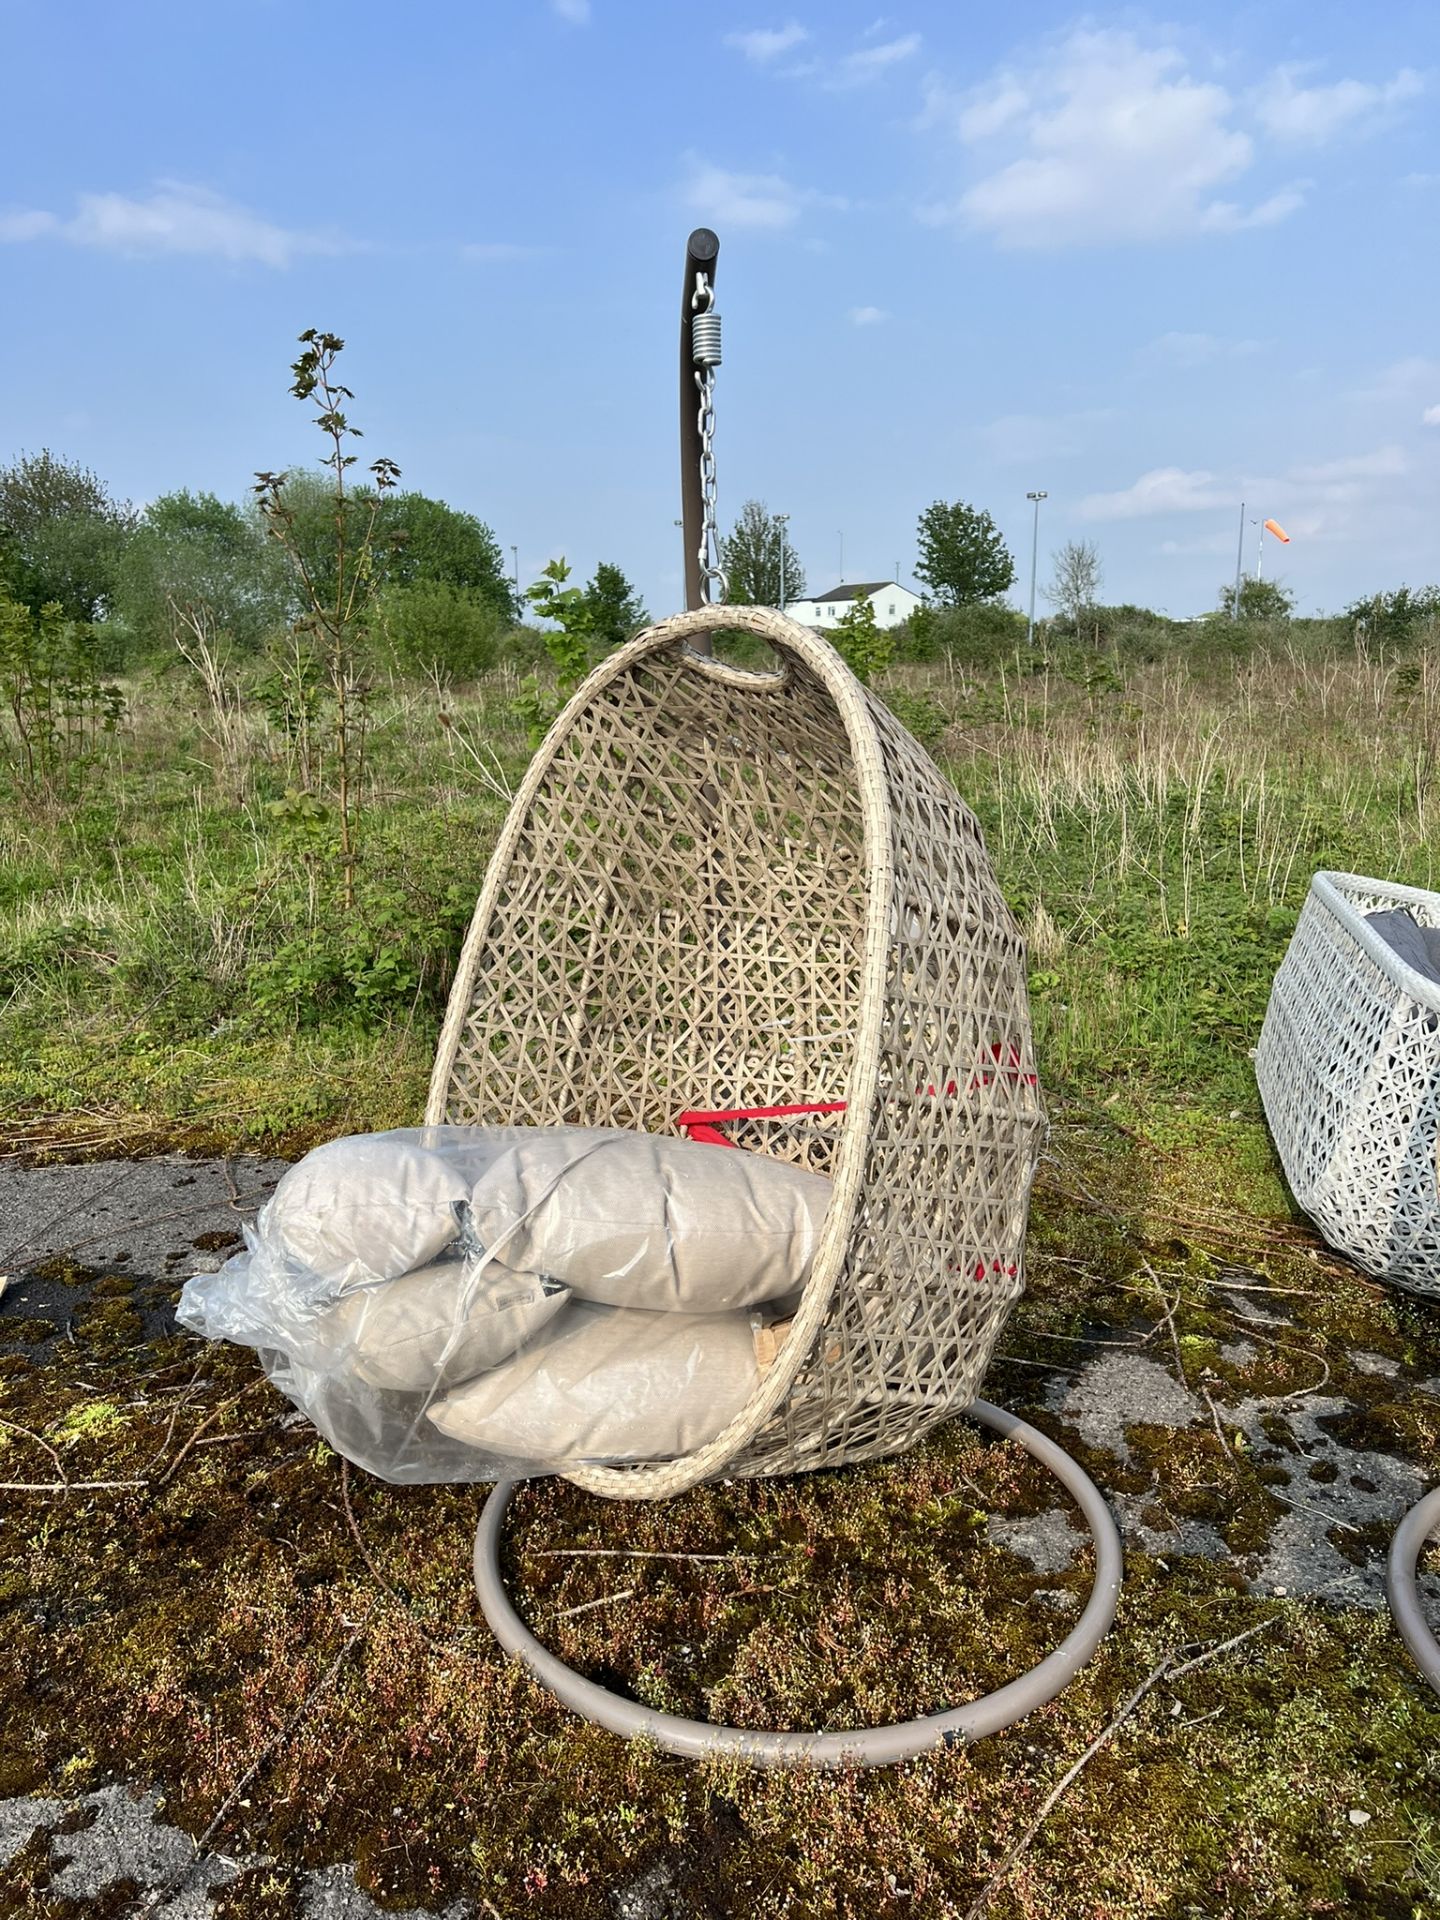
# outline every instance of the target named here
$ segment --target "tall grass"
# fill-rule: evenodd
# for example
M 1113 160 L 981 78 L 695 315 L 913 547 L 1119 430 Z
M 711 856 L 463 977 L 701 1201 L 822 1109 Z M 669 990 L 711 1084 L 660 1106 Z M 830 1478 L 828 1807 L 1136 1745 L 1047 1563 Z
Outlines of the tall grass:
M 0 1111 L 126 1110 L 247 1139 L 298 1128 L 390 1124 L 414 1112 L 454 954 L 504 807 L 527 762 L 519 672 L 507 663 L 466 688 L 386 676 L 371 694 L 355 916 L 337 925 L 323 880 L 333 848 L 285 805 L 293 744 L 258 701 L 244 701 L 238 733 L 230 695 L 205 676 L 131 682 L 124 727 L 80 798 L 9 805 L 0 819 Z M 1221 658 L 1192 634 L 1191 651 L 1128 659 L 1119 651 L 1014 652 L 986 667 L 954 657 L 892 668 L 876 689 L 927 728 L 937 756 L 980 817 L 1003 885 L 1028 934 L 1041 1066 L 1051 1089 L 1253 1108 L 1249 1057 L 1270 983 L 1313 869 L 1328 865 L 1436 884 L 1440 673 L 1429 653 L 1392 661 L 1278 629 L 1272 645 Z

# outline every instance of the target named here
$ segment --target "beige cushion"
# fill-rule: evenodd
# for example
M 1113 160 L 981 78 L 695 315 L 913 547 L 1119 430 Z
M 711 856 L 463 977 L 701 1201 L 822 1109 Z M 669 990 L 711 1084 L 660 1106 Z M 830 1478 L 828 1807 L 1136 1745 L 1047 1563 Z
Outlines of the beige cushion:
M 258 1221 L 261 1239 L 334 1289 L 395 1277 L 431 1262 L 458 1235 L 460 1210 L 469 1197 L 469 1183 L 434 1151 L 382 1135 L 341 1139 L 313 1151 L 285 1174 Z
M 647 1460 L 682 1455 L 710 1441 L 742 1410 L 759 1381 L 749 1316 L 742 1312 L 701 1316 L 607 1308 L 576 1302 L 513 1360 L 458 1387 L 428 1410 L 428 1418 L 447 1434 L 485 1451 L 536 1467 L 562 1470 L 588 1462 Z
M 514 1267 L 552 1275 L 592 1302 L 658 1311 L 717 1312 L 779 1298 L 804 1283 L 832 1189 L 825 1177 L 739 1150 L 641 1134 L 570 1129 L 542 1132 L 502 1154 L 476 1184 L 471 1199 L 479 1239 Z
M 509 1358 L 554 1317 L 570 1296 L 558 1285 L 548 1292 L 539 1276 L 516 1273 L 492 1259 L 478 1270 L 457 1259 L 434 1264 L 375 1286 L 349 1292 L 316 1324 L 319 1337 L 336 1348 L 349 1348 L 346 1356 L 360 1377 L 375 1387 L 406 1392 L 429 1392 L 487 1369 Z

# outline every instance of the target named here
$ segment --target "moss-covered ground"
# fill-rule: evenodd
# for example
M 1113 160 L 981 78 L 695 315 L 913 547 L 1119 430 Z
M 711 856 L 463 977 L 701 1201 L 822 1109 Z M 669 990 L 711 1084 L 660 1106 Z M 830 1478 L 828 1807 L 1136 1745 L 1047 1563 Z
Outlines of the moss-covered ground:
M 896 677 L 894 689 L 981 813 L 1001 876 L 1030 933 L 1038 1042 L 1056 1130 L 1034 1204 L 1029 1287 L 985 1389 L 1075 1449 L 1128 1519 L 1127 1582 L 1115 1631 L 1065 1694 L 1007 1734 L 884 1774 L 769 1775 L 681 1762 L 579 1725 L 499 1654 L 478 1618 L 468 1574 L 476 1491 L 392 1488 L 350 1473 L 262 1380 L 249 1353 L 152 1332 L 171 1282 L 60 1266 L 49 1317 L 0 1313 L 0 1479 L 71 1490 L 0 1493 L 0 1798 L 38 1791 L 70 1800 L 113 1778 L 163 1791 L 166 1819 L 255 1864 L 215 1896 L 222 1916 L 292 1915 L 304 1869 L 348 1859 L 381 1904 L 599 1919 L 644 1878 L 656 1915 L 964 1916 L 986 1888 L 995 1920 L 1348 1915 L 1408 1920 L 1440 1910 L 1440 1711 L 1376 1602 L 1387 1527 L 1339 1498 L 1378 1459 L 1432 1481 L 1440 1461 L 1440 1318 L 1331 1257 L 1291 1209 L 1265 1133 L 1246 1056 L 1310 870 L 1332 864 L 1430 882 L 1435 841 L 1427 766 L 1395 748 L 1431 725 L 1424 682 L 1354 659 L 1320 669 L 1278 656 L 1260 664 Z M 119 862 L 73 808 L 37 818 L 10 887 L 5 1087 L 11 1152 L 307 1141 L 412 1116 L 432 1038 L 458 821 L 477 872 L 498 806 L 449 770 L 377 791 L 375 869 L 391 858 L 428 900 L 424 951 L 380 928 L 415 976 L 409 1012 L 382 1004 L 353 1019 L 332 979 L 318 1025 L 288 1006 L 274 915 L 296 912 L 260 812 L 244 827 L 162 755 L 158 720 L 122 777 L 153 788 L 96 792 Z M 657 1705 L 746 1725 L 858 1724 L 941 1708 L 1014 1675 L 1062 1636 L 1088 1589 L 1090 1555 L 1037 1568 L 1007 1526 L 1062 1504 L 1026 1456 L 959 1421 L 900 1461 L 796 1481 L 715 1485 L 658 1506 L 605 1504 L 549 1481 L 524 1488 L 511 1509 L 508 1570 L 536 1631 L 584 1672 Z M 1196 1414 L 1096 1438 L 1071 1396 L 1118 1354 L 1165 1372 Z M 43 1835 L 0 1870 L 0 1912 L 70 1920 Z M 1162 1661 L 1179 1661 L 1261 1629 L 1173 1682 L 1162 1677 L 1069 1785 L 1014 1863 L 994 1878 L 1054 1787 Z M 239 946 L 225 946 L 224 897 L 242 841 L 261 892 Z M 1302 1517 L 1315 1552 L 1292 1580 L 1266 1577 L 1272 1545 Z M 410 749 L 428 724 L 418 695 L 395 723 Z M 85 1914 L 134 1909 L 123 1884 Z

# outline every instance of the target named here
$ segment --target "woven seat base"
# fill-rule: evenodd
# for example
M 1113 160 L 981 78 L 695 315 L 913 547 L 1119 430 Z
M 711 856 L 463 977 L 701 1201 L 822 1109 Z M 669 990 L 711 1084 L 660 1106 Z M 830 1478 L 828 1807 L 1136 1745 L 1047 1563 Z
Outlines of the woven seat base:
M 1416 1503 L 1402 1521 L 1393 1538 L 1387 1562 L 1386 1575 L 1387 1597 L 1396 1626 L 1418 1668 L 1434 1689 L 1440 1694 L 1440 1645 L 1421 1613 L 1417 1581 L 1417 1567 L 1420 1550 L 1429 1536 L 1440 1529 L 1440 1486 Z
M 518 1657 L 560 1702 L 586 1719 L 625 1737 L 643 1736 L 665 1750 L 693 1759 L 724 1755 L 754 1766 L 834 1768 L 896 1764 L 945 1746 L 971 1743 L 1004 1729 L 1056 1696 L 1091 1656 L 1113 1621 L 1122 1579 L 1122 1548 L 1113 1518 L 1094 1483 L 1070 1456 L 1023 1419 L 978 1399 L 967 1410 L 970 1417 L 1005 1438 L 1014 1439 L 1061 1481 L 1080 1507 L 1096 1545 L 1096 1567 L 1091 1595 L 1078 1623 L 1062 1643 L 1028 1673 L 981 1699 L 942 1713 L 880 1727 L 832 1732 L 777 1732 L 725 1727 L 659 1712 L 614 1694 L 574 1672 L 539 1643 L 518 1617 L 503 1584 L 499 1562 L 500 1531 L 516 1482 L 497 1483 L 482 1511 L 473 1554 L 476 1586 L 485 1619 L 506 1651 Z

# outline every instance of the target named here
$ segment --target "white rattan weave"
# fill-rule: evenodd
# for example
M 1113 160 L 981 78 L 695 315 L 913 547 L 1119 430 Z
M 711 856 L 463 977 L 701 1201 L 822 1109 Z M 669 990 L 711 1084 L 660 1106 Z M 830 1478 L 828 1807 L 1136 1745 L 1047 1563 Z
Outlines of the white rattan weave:
M 573 1474 L 579 1484 L 613 1497 L 665 1496 L 712 1476 L 774 1474 L 880 1458 L 904 1448 L 971 1401 L 1022 1281 L 1029 1192 L 1044 1128 L 1030 1034 L 1023 943 L 993 874 L 975 818 L 918 745 L 820 638 L 769 609 L 718 607 L 667 619 L 610 656 L 580 689 L 539 750 L 506 822 L 465 944 L 435 1064 L 427 1116 L 431 1122 L 614 1125 L 671 1133 L 680 1112 L 845 1100 L 839 1115 L 747 1123 L 735 1143 L 830 1173 L 835 1192 L 792 1331 L 748 1406 L 716 1440 L 681 1461 Z M 774 648 L 777 670 L 751 673 L 698 654 L 686 640 L 722 628 L 747 628 Z
M 1256 1057 L 1257 1080 L 1275 1144 L 1294 1197 L 1330 1243 L 1370 1273 L 1423 1294 L 1440 1296 L 1440 1192 L 1437 1188 L 1436 1147 L 1440 1124 L 1440 987 L 1407 965 L 1366 921 L 1368 914 L 1403 907 L 1423 926 L 1440 927 L 1440 895 L 1350 874 L 1317 873 L 1294 935 L 1274 982 Z

